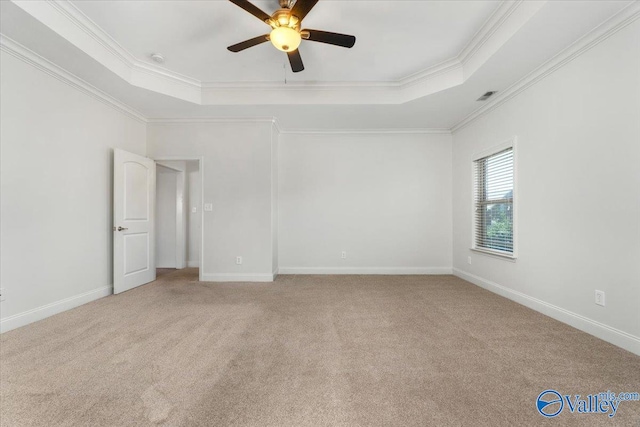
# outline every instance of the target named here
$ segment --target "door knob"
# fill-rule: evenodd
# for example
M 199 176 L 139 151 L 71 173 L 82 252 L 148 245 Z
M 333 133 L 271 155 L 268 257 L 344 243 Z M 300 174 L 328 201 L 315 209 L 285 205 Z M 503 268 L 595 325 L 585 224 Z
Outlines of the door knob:
M 118 226 L 117 229 L 117 231 L 121 231 L 128 230 L 128 228 L 123 228 L 125 227 Z

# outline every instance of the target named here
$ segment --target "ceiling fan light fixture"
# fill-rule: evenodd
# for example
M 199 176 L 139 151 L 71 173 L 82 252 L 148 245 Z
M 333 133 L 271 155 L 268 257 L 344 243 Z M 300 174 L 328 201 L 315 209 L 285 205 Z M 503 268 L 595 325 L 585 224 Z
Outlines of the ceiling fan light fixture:
M 271 33 L 261 35 L 227 47 L 230 52 L 236 53 L 261 44 L 270 41 L 275 48 L 286 53 L 293 72 L 300 72 L 304 70 L 304 65 L 298 48 L 303 40 L 338 46 L 346 48 L 352 48 L 356 41 L 356 36 L 325 31 L 302 28 L 301 22 L 320 0 L 279 0 L 280 8 L 270 16 L 248 0 L 228 0 L 257 18 L 271 27 Z
M 294 29 L 289 27 L 284 26 L 282 27 L 278 27 L 273 29 L 270 34 L 270 40 L 273 45 L 278 49 L 284 52 L 291 52 L 297 50 L 301 42 L 302 37 L 298 31 Z

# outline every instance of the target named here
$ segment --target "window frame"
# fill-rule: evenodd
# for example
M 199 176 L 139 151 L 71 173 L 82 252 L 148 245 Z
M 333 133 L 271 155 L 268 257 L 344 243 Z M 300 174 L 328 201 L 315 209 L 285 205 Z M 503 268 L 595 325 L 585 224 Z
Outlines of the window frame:
M 482 254 L 498 258 L 515 262 L 518 256 L 517 235 L 517 230 L 518 222 L 517 218 L 519 210 L 517 204 L 519 199 L 517 181 L 518 168 L 517 153 L 517 138 L 515 136 L 504 142 L 472 155 L 471 162 L 471 186 L 472 190 L 471 199 L 471 245 L 470 250 Z M 503 251 L 486 248 L 478 246 L 476 240 L 476 195 L 476 161 L 499 153 L 511 148 L 513 159 L 513 175 L 512 228 L 513 248 L 512 252 Z

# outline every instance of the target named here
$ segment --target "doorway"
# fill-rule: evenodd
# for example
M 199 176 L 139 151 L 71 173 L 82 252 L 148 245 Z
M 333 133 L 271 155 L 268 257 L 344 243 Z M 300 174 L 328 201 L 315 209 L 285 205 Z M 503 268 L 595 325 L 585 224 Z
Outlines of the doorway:
M 178 270 L 188 268 L 200 268 L 200 260 L 201 210 L 200 205 L 201 182 L 199 160 L 157 160 L 156 165 L 156 264 L 158 277 Z

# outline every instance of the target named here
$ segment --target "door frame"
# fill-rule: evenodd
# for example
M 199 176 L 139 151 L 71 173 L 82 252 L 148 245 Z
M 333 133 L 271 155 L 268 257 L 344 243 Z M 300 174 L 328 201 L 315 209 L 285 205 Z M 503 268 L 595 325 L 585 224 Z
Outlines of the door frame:
M 199 281 L 203 281 L 204 241 L 204 208 L 203 210 L 204 202 L 204 157 L 176 156 L 163 156 L 153 159 L 156 163 L 166 161 L 197 161 L 199 166 L 200 180 L 200 205 L 199 207 L 201 215 L 200 232 L 200 239 L 199 268 Z M 164 165 L 160 165 L 172 169 L 174 169 Z M 185 170 L 185 181 L 187 178 Z M 185 260 L 186 263 L 189 260 Z

